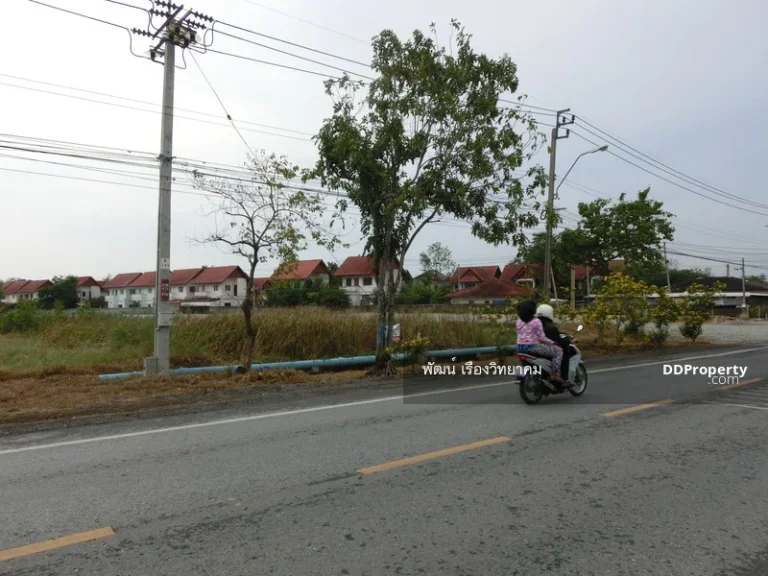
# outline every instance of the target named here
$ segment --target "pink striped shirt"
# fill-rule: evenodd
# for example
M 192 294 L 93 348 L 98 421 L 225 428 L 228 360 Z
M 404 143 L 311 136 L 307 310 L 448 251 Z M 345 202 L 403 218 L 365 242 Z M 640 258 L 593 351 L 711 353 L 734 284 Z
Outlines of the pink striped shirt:
M 518 318 L 516 322 L 517 344 L 521 345 L 544 344 L 555 344 L 545 336 L 543 326 L 540 320 L 536 318 L 527 323 Z

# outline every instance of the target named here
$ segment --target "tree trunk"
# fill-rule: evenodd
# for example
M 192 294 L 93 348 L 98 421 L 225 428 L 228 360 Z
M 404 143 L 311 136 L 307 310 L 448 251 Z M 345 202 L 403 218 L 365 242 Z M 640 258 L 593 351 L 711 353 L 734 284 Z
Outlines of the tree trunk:
M 391 374 L 390 356 L 385 350 L 391 342 L 391 333 L 389 325 L 390 308 L 389 303 L 388 285 L 391 267 L 391 243 L 394 223 L 388 223 L 382 253 L 374 260 L 374 264 L 377 268 L 377 275 L 378 279 L 377 292 L 378 317 L 377 328 L 376 363 L 375 370 L 380 373 Z
M 249 275 L 246 281 L 246 290 L 241 307 L 244 315 L 246 337 L 243 344 L 242 357 L 242 367 L 245 372 L 250 372 L 253 358 L 253 352 L 255 345 L 256 335 L 253 324 L 252 313 L 254 306 L 255 296 L 253 282 L 256 266 L 258 259 L 258 251 L 256 251 L 253 258 L 250 263 Z
M 252 320 L 252 298 L 247 295 L 244 299 L 241 307 L 244 315 L 246 339 L 243 344 L 242 359 L 242 367 L 247 373 L 251 368 L 256 336 Z

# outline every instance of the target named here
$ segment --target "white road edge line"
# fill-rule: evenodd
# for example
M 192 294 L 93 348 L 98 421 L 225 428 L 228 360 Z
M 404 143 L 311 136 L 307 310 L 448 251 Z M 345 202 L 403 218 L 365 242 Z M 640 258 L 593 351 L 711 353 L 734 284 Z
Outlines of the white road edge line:
M 286 411 L 279 411 L 226 419 L 139 431 L 45 444 L 35 445 L 11 449 L 0 450 L 0 456 L 47 449 L 72 446 L 172 432 L 253 421 L 351 407 L 403 400 L 403 394 L 393 396 L 336 404 L 325 405 Z M 588 371 L 589 374 L 603 373 L 624 370 L 668 363 L 728 356 L 768 349 L 768 345 L 761 347 L 683 358 L 663 360 Z M 495 387 L 516 383 L 516 380 L 426 392 L 408 395 L 408 398 L 414 398 Z
M 728 356 L 763 350 L 768 349 L 768 346 L 762 346 L 762 347 L 747 349 L 704 355 L 682 358 L 672 358 L 665 360 L 649 362 L 637 364 L 594 370 L 588 370 L 588 374 L 603 373 L 623 370 L 654 365 L 683 362 L 692 360 L 705 359 Z
M 759 406 L 730 403 L 710 401 L 703 401 L 703 403 L 710 404 L 726 405 L 726 406 L 746 408 L 762 410 L 768 410 L 768 405 Z

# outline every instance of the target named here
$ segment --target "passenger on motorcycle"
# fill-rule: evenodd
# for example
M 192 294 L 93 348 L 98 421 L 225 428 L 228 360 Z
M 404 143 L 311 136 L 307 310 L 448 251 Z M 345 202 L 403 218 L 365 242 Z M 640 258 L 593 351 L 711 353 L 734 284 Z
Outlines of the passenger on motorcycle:
M 532 301 L 525 301 L 518 305 L 518 318 L 516 322 L 517 344 L 517 351 L 523 353 L 534 354 L 552 359 L 552 369 L 549 379 L 557 383 L 565 383 L 559 374 L 563 360 L 563 349 L 545 335 L 544 329 L 541 320 L 536 317 L 536 304 Z
M 569 363 L 569 349 L 570 339 L 566 337 L 561 336 L 561 332 L 554 322 L 554 312 L 553 307 L 547 304 L 543 304 L 538 307 L 536 311 L 536 315 L 542 323 L 545 336 L 550 340 L 560 346 L 563 352 L 563 360 L 561 366 L 561 379 L 567 382 L 569 375 L 568 365 Z

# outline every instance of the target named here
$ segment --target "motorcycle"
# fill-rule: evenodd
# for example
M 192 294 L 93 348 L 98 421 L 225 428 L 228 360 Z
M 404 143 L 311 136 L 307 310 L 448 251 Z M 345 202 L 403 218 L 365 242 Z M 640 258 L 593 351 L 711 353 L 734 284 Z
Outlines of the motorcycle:
M 569 336 L 565 334 L 560 335 L 568 339 L 569 375 L 570 386 L 564 386 L 551 381 L 550 376 L 552 369 L 552 364 L 549 358 L 519 352 L 518 357 L 524 369 L 524 374 L 519 377 L 519 389 L 521 397 L 526 404 L 536 404 L 545 396 L 569 392 L 572 396 L 579 397 L 585 392 L 587 385 L 587 372 L 583 362 L 581 352 L 573 343 L 575 336 Z M 577 333 L 583 330 L 583 325 L 578 325 Z

